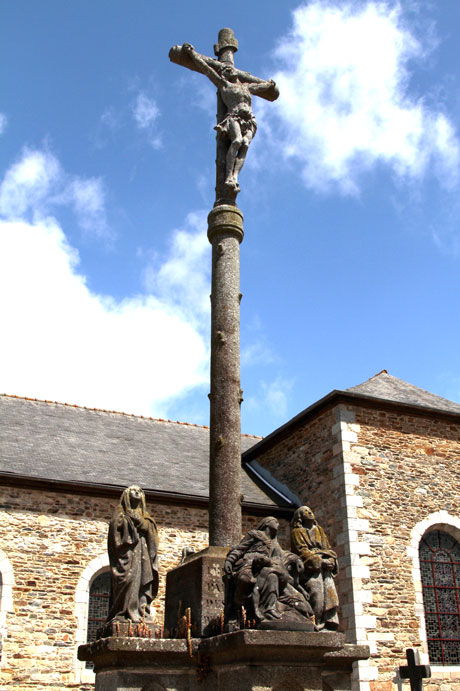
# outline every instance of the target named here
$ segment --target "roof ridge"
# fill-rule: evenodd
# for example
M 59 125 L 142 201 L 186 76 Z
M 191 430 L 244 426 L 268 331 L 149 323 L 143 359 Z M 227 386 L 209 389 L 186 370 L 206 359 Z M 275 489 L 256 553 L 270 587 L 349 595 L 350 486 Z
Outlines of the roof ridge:
M 113 414 L 153 421 L 162 422 L 206 429 L 210 429 L 208 426 L 174 420 L 159 418 L 154 418 L 150 416 L 138 415 L 121 411 L 111 410 L 79 405 L 70 403 L 29 397 L 14 395 L 15 394 L 0 393 L 1 396 L 22 400 L 50 404 L 83 410 Z
M 14 395 L 15 394 L 0 393 L 0 396 L 3 396 L 15 399 L 49 404 L 90 411 L 95 412 L 99 412 L 119 415 L 152 421 L 168 423 L 205 429 L 209 429 L 208 425 L 201 425 L 194 423 L 185 422 L 174 420 L 159 418 L 155 418 L 150 416 L 138 415 L 121 411 L 111 410 L 85 406 L 64 402 Z M 264 438 L 258 435 L 241 434 L 241 436 L 252 438 L 260 439 Z
M 355 386 L 345 389 L 344 393 L 350 393 L 396 402 L 409 404 L 458 414 L 460 411 L 460 402 L 457 402 L 409 382 L 389 374 L 386 370 L 382 370 L 381 372 L 374 376 Z
M 382 370 L 371 377 L 366 381 L 370 381 L 383 374 L 388 374 L 388 372 L 386 369 L 382 369 Z M 388 375 L 391 376 L 393 375 Z

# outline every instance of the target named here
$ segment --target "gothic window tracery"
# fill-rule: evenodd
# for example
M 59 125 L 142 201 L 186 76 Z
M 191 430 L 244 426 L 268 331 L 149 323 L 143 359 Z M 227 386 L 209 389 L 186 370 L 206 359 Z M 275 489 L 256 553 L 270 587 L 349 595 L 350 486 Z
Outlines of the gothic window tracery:
M 449 534 L 440 530 L 434 530 L 425 534 L 421 540 L 419 547 L 419 553 L 423 598 L 430 665 L 460 665 L 460 544 Z

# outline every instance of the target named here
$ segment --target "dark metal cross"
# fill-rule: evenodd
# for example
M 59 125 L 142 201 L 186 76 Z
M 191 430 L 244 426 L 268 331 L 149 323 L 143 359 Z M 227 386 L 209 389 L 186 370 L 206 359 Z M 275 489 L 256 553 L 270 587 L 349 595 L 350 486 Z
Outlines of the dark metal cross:
M 410 648 L 406 650 L 406 654 L 408 665 L 399 667 L 399 674 L 401 679 L 409 679 L 411 687 L 411 691 L 423 691 L 423 678 L 431 678 L 431 669 L 429 665 L 423 665 L 419 664 L 419 656 L 418 651 Z

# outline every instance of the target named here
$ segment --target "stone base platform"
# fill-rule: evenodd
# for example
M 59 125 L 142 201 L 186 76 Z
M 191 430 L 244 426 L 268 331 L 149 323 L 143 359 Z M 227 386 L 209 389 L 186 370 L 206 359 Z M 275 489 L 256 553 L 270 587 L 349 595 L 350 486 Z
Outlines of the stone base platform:
M 353 662 L 369 658 L 369 650 L 367 646 L 345 644 L 343 634 L 327 632 L 291 632 L 244 630 L 204 639 L 167 639 L 107 638 L 79 647 L 78 659 L 94 661 L 96 676 L 96 691 L 354 691 L 351 679 Z

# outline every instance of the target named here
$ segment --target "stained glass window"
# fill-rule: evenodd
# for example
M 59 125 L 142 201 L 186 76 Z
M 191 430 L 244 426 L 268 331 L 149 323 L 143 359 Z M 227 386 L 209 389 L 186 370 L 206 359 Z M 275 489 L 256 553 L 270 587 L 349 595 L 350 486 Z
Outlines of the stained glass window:
M 460 665 L 460 544 L 449 534 L 439 530 L 435 530 L 425 534 L 420 543 L 419 551 L 425 618 L 430 664 L 435 665 Z
M 111 574 L 109 570 L 98 575 L 93 581 L 90 588 L 88 608 L 87 641 L 89 643 L 96 640 L 98 628 L 102 626 L 106 619 L 111 605 Z M 88 661 L 85 666 L 91 670 L 94 664 Z

